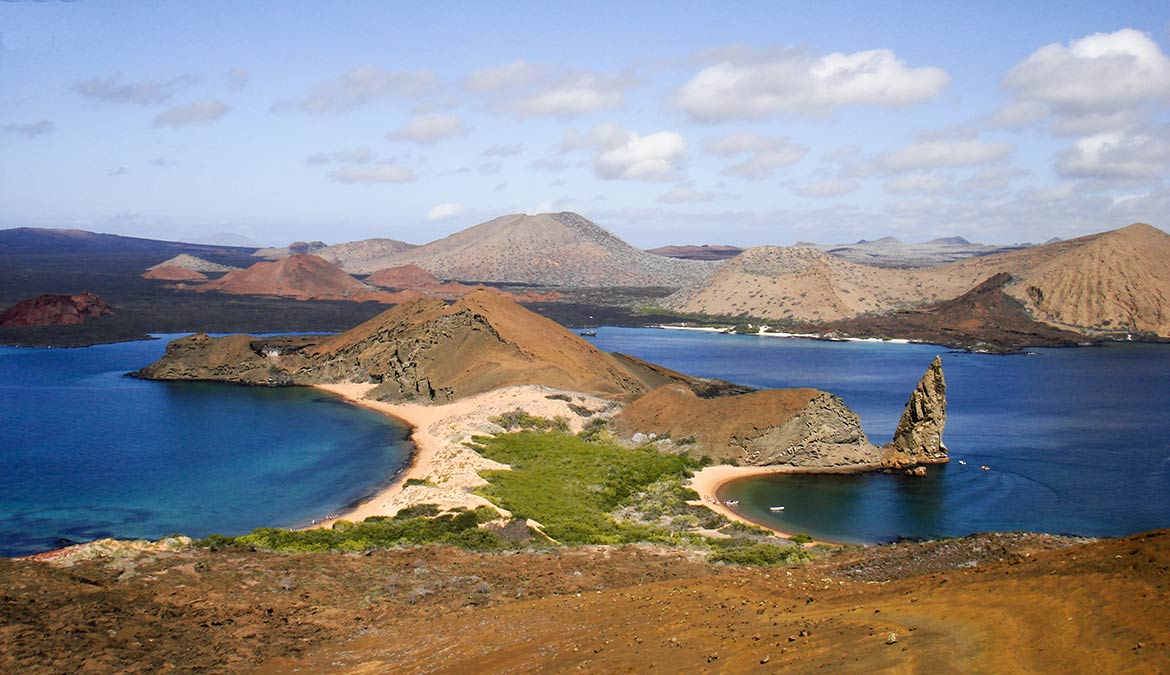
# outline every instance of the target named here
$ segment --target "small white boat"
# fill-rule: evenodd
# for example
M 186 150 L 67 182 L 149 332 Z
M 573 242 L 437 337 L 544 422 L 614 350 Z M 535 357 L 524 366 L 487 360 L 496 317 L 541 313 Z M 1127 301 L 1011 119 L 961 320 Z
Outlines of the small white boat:
M 785 507 L 783 506 L 772 506 L 768 508 L 772 512 L 780 512 L 784 511 Z
M 734 500 L 726 500 L 723 502 L 725 506 L 733 506 L 738 505 L 739 501 L 740 500 L 736 500 L 732 499 Z
M 966 464 L 967 463 L 963 460 L 958 460 L 958 463 L 965 466 Z

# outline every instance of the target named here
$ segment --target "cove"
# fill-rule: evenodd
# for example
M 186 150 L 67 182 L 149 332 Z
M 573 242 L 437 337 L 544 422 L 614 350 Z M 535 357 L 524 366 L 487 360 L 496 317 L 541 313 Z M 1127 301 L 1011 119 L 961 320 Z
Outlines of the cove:
M 123 375 L 158 359 L 172 335 L 156 340 L 70 349 L 0 348 L 0 556 L 24 555 L 103 537 L 156 538 L 177 533 L 200 537 L 215 533 L 239 535 L 261 526 L 295 527 L 339 511 L 376 491 L 408 464 L 412 448 L 406 428 L 384 416 L 314 389 L 249 387 L 210 383 L 168 383 L 137 380 Z

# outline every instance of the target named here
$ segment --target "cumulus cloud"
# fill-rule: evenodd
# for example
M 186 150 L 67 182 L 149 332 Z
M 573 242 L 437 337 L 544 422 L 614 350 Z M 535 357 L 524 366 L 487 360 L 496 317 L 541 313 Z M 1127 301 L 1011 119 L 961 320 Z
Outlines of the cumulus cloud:
M 696 121 L 715 122 L 733 119 L 760 119 L 788 113 L 821 113 L 843 105 L 903 106 L 936 97 L 950 81 L 947 72 L 935 67 L 909 67 L 890 50 L 884 49 L 817 56 L 800 49 L 767 52 L 735 47 L 711 55 L 710 62 L 675 93 L 673 103 Z
M 478 70 L 463 78 L 461 84 L 468 91 L 474 93 L 491 93 L 523 87 L 533 84 L 540 80 L 545 70 L 522 60 L 518 60 L 511 63 L 496 67 Z
M 390 71 L 371 65 L 364 65 L 348 71 L 331 80 L 318 84 L 302 97 L 279 101 L 272 106 L 273 111 L 296 110 L 313 114 L 346 113 L 382 98 L 397 97 L 410 99 L 418 97 L 434 86 L 436 79 L 434 73 L 425 70 L 411 71 Z
M 898 194 L 921 193 L 934 193 L 941 192 L 949 188 L 951 184 L 949 176 L 922 172 L 916 172 L 897 176 L 886 181 L 883 186 L 887 192 Z
M 431 208 L 427 213 L 425 219 L 432 222 L 450 219 L 462 215 L 465 209 L 461 203 L 441 203 Z
M 228 112 L 229 107 L 221 101 L 210 99 L 206 99 L 173 107 L 159 113 L 153 118 L 152 127 L 177 127 L 214 121 L 220 118 Z
M 982 165 L 1001 161 L 1014 151 L 1014 144 L 999 142 L 986 142 L 975 139 L 939 140 L 922 140 L 908 145 L 893 152 L 880 155 L 869 165 L 868 172 L 893 173 L 946 167 L 950 168 Z
M 372 165 L 354 165 L 344 166 L 329 172 L 330 177 L 339 182 L 350 184 L 401 183 L 415 181 L 417 176 L 410 169 L 399 165 L 387 163 L 381 163 Z
M 777 168 L 792 165 L 804 158 L 810 147 L 795 143 L 782 136 L 763 136 L 751 133 L 736 133 L 707 142 L 705 148 L 708 153 L 723 156 L 738 156 L 747 155 L 745 159 L 724 169 L 722 174 L 754 180 L 760 180 L 770 177 Z
M 459 115 L 444 113 L 433 113 L 416 116 L 401 128 L 386 134 L 388 140 L 404 141 L 422 144 L 432 144 L 444 139 L 468 133 L 469 129 L 464 125 Z
M 1066 46 L 1057 42 L 1042 47 L 1011 69 L 1002 84 L 1021 101 L 1042 104 L 1057 114 L 1078 116 L 1089 113 L 1111 113 L 1152 100 L 1170 98 L 1170 60 L 1147 33 L 1131 29 L 1125 29 L 1110 33 L 1096 33 L 1071 42 Z
M 306 158 L 306 163 L 312 165 L 317 165 L 326 164 L 332 161 L 345 164 L 363 164 L 371 162 L 375 158 L 375 154 L 369 147 L 361 146 L 348 150 L 342 150 L 327 152 L 316 153 Z
M 1077 140 L 1072 147 L 1058 156 L 1055 168 L 1059 174 L 1066 177 L 1132 181 L 1157 180 L 1170 173 L 1170 126 L 1153 131 L 1098 134 Z
M 40 136 L 49 134 L 54 130 L 55 126 L 51 121 L 45 120 L 40 120 L 36 122 L 18 124 L 20 123 L 8 123 L 0 127 L 4 132 L 30 137 Z
M 836 178 L 815 180 L 794 190 L 800 196 L 815 198 L 833 198 L 859 190 L 861 186 L 858 181 Z
M 75 83 L 72 88 L 74 92 L 86 97 L 107 102 L 143 105 L 154 105 L 167 102 L 180 90 L 195 82 L 195 78 L 187 74 L 164 80 L 142 80 L 134 82 L 123 82 L 121 74 L 111 76 L 92 78 Z
M 595 149 L 594 168 L 595 174 L 604 179 L 648 180 L 652 181 L 675 180 L 679 164 L 686 155 L 687 145 L 680 134 L 670 131 L 661 131 L 644 136 L 624 129 L 616 124 L 610 123 L 596 127 L 590 136 L 590 140 Z

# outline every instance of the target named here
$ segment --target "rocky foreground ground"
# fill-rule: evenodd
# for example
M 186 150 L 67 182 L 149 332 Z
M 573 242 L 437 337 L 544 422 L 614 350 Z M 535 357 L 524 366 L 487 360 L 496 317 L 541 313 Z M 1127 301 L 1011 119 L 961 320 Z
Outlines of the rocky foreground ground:
M 978 535 L 964 539 L 837 551 L 823 559 L 796 567 L 746 568 L 710 565 L 684 551 L 646 547 L 587 547 L 544 552 L 477 554 L 439 546 L 348 554 L 287 555 L 243 550 L 135 550 L 114 545 L 98 558 L 45 562 L 0 560 L 0 671 L 16 673 L 410 673 L 625 672 L 629 673 L 914 672 L 1166 672 L 1170 667 L 1170 530 L 1094 542 L 1027 534 Z

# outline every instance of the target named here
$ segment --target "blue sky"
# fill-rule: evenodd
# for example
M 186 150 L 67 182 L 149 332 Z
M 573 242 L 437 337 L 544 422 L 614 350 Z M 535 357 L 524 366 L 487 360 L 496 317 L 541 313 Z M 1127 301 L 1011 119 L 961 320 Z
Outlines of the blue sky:
M 231 232 L 265 244 L 317 238 L 331 243 L 380 236 L 422 243 L 505 213 L 573 209 L 639 246 L 687 243 L 789 244 L 801 239 L 829 243 L 893 235 L 911 242 L 955 234 L 987 242 L 1035 241 L 1101 231 L 1139 220 L 1170 228 L 1170 5 L 1164 2 L 1008 3 L 659 3 L 93 2 L 2 2 L 0 15 L 0 226 L 73 227 L 138 236 L 201 241 Z

